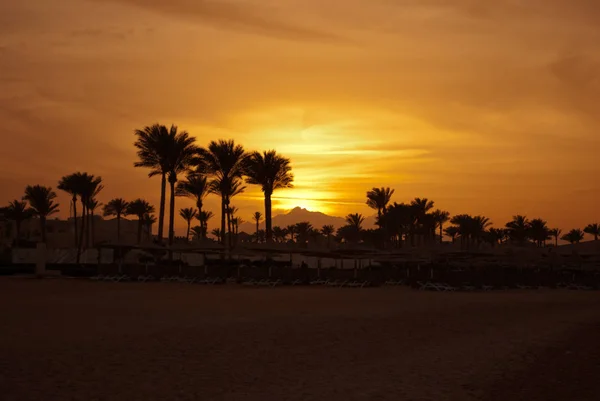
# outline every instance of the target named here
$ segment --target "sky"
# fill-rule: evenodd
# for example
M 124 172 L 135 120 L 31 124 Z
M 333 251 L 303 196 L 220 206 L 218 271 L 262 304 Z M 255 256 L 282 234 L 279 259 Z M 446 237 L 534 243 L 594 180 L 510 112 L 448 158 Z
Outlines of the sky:
M 296 188 L 275 193 L 274 208 L 284 210 L 299 206 L 341 216 L 354 212 L 372 214 L 365 204 L 365 192 L 375 185 L 395 188 L 394 202 L 423 197 L 435 200 L 436 206 L 454 213 L 484 214 L 500 227 L 515 214 L 546 218 L 550 225 L 569 229 L 600 220 L 600 161 L 600 51 L 600 3 L 595 0 L 498 0 L 490 3 L 477 0 L 169 0 L 18 0 L 0 0 L 0 115 L 3 144 L 0 148 L 0 199 L 2 203 L 21 196 L 26 184 L 56 185 L 59 177 L 79 170 L 102 176 L 106 187 L 99 199 L 143 197 L 158 205 L 160 181 L 135 168 L 134 129 L 157 123 L 176 126 L 194 135 L 201 146 L 216 138 L 234 139 L 250 150 L 274 149 L 292 159 Z M 262 209 L 261 192 L 252 186 L 232 202 L 247 221 L 253 212 Z M 67 196 L 60 194 L 62 216 L 68 215 Z M 208 197 L 207 207 L 217 212 L 218 198 Z M 178 199 L 177 207 L 192 206 L 192 201 Z

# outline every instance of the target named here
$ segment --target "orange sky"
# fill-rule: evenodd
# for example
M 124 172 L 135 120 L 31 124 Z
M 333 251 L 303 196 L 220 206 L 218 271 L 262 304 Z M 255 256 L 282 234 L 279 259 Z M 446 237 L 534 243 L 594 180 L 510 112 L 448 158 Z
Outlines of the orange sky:
M 54 185 L 61 176 L 80 169 L 104 177 L 106 188 L 100 199 L 144 197 L 158 204 L 159 179 L 147 179 L 145 171 L 134 169 L 133 129 L 154 123 L 176 124 L 194 134 L 202 146 L 211 139 L 233 138 L 251 149 L 274 148 L 292 158 L 297 188 L 281 193 L 276 207 L 287 209 L 298 205 L 340 216 L 352 212 L 371 213 L 364 204 L 364 192 L 374 185 L 396 188 L 395 201 L 407 201 L 415 196 L 433 198 L 439 207 L 455 213 L 485 214 L 500 226 L 514 213 L 545 217 L 553 225 L 570 228 L 598 220 L 600 128 L 600 54 L 596 51 L 600 38 L 600 3 L 595 0 L 503 0 L 485 2 L 477 0 L 232 0 L 228 1 L 188 0 L 0 0 L 0 115 L 3 143 L 0 149 L 0 202 L 21 196 L 25 183 Z M 256 189 L 233 201 L 245 219 L 263 206 Z M 211 196 L 208 207 L 216 211 L 217 199 Z M 69 213 L 65 197 L 61 195 L 63 213 Z M 191 206 L 191 202 L 180 200 L 178 206 Z

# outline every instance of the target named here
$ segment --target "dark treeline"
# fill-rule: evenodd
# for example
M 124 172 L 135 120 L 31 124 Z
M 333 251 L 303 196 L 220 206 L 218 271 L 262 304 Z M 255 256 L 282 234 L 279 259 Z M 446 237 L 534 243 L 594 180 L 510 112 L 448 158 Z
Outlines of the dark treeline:
M 588 234 L 599 240 L 600 224 L 590 224 L 584 230 L 574 229 L 564 234 L 560 229 L 549 227 L 546 221 L 540 218 L 530 220 L 518 214 L 502 228 L 493 228 L 488 217 L 463 214 L 451 216 L 449 212 L 434 208 L 434 202 L 428 199 L 416 198 L 408 203 L 390 203 L 395 190 L 388 188 L 374 188 L 367 192 L 367 205 L 377 212 L 376 230 L 363 228 L 365 217 L 360 214 L 349 214 L 345 219 L 347 224 L 335 230 L 333 226 L 314 227 L 307 221 L 284 227 L 272 227 L 272 195 L 277 189 L 292 188 L 293 178 L 290 160 L 273 150 L 261 152 L 248 150 L 231 140 L 212 141 L 205 147 L 198 146 L 194 137 L 176 127 L 155 124 L 134 131 L 137 156 L 134 167 L 147 169 L 149 177 L 158 177 L 160 181 L 160 203 L 157 209 L 144 199 L 127 200 L 120 198 L 111 199 L 103 206 L 97 199 L 104 187 L 102 178 L 85 172 L 75 172 L 60 178 L 57 188 L 70 196 L 70 208 L 73 218 L 73 242 L 78 250 L 78 261 L 82 250 L 94 243 L 94 217 L 100 207 L 104 216 L 114 216 L 117 221 L 116 239 L 120 241 L 121 234 L 120 223 L 123 216 L 135 216 L 138 221 L 137 242 L 141 242 L 144 235 L 150 239 L 152 225 L 158 222 L 157 243 L 165 244 L 165 211 L 168 193 L 169 218 L 166 239 L 169 245 L 173 245 L 176 196 L 193 199 L 196 207 L 179 209 L 179 215 L 187 223 L 186 240 L 192 235 L 200 240 L 207 239 L 208 221 L 216 215 L 204 209 L 204 199 L 211 194 L 220 197 L 220 227 L 211 232 L 222 245 L 234 246 L 239 234 L 239 227 L 244 221 L 236 215 L 237 209 L 231 201 L 246 189 L 246 185 L 259 185 L 264 195 L 264 213 L 256 212 L 252 217 L 257 227 L 252 239 L 256 242 L 291 242 L 303 245 L 314 242 L 331 246 L 335 243 L 362 244 L 375 247 L 400 248 L 406 246 L 417 247 L 443 241 L 445 235 L 454 243 L 459 240 L 463 249 L 478 248 L 483 242 L 494 246 L 505 243 L 543 247 L 551 238 L 556 247 L 559 239 L 577 244 Z M 42 241 L 46 242 L 46 222 L 48 217 L 58 212 L 57 194 L 51 187 L 28 185 L 21 200 L 14 200 L 0 210 L 0 218 L 16 223 L 15 242 L 19 245 L 21 224 L 35 215 L 39 220 Z M 265 230 L 258 229 L 264 219 Z

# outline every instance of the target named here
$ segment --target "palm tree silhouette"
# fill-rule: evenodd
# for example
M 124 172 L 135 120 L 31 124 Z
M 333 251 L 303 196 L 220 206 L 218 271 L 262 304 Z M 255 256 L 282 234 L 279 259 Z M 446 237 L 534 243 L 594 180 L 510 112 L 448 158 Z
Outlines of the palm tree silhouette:
M 324 225 L 321 230 L 321 234 L 327 238 L 327 248 L 330 248 L 330 244 L 331 236 L 334 234 L 335 230 L 334 226 L 332 225 Z
M 235 235 L 235 227 L 234 222 L 235 214 L 237 213 L 238 209 L 238 208 L 232 205 L 228 205 L 226 209 L 227 215 L 227 227 L 229 235 L 231 236 Z
M 295 224 L 287 225 L 285 229 L 290 236 L 291 241 L 294 242 L 295 242 L 295 237 L 293 236 L 297 233 L 296 226 Z
M 150 168 L 149 178 L 160 174 L 161 178 L 161 187 L 158 226 L 158 242 L 162 243 L 163 237 L 167 176 L 170 172 L 169 159 L 169 151 L 171 147 L 170 131 L 177 131 L 174 125 L 170 130 L 164 125 L 155 124 L 151 126 L 147 126 L 140 130 L 135 130 L 133 134 L 137 137 L 134 145 L 137 149 L 137 155 L 139 160 L 134 163 L 134 167 Z
M 57 188 L 60 190 L 65 192 L 71 196 L 71 206 L 73 213 L 74 235 L 74 246 L 77 247 L 78 243 L 78 233 L 77 210 L 77 196 L 81 194 L 83 182 L 82 178 L 83 174 L 81 173 L 74 173 L 69 175 L 62 177 L 59 182 Z
M 457 226 L 450 226 L 445 229 L 444 230 L 445 235 L 446 235 L 451 238 L 452 242 L 452 244 L 454 244 L 457 236 L 460 234 L 460 228 Z
M 584 238 L 584 232 L 580 229 L 573 229 L 563 236 L 561 239 L 570 243 L 571 244 L 579 244 Z
M 530 223 L 526 216 L 518 215 L 513 216 L 513 220 L 507 223 L 505 227 L 509 230 L 509 234 L 511 241 L 515 242 L 520 245 L 524 245 L 527 240 L 528 235 L 529 231 Z
M 360 214 L 357 213 L 353 214 L 348 214 L 345 218 L 346 223 L 350 226 L 352 227 L 358 232 L 362 231 L 362 223 L 364 222 L 365 218 Z
M 285 230 L 278 226 L 274 226 L 273 229 L 273 236 L 276 242 L 284 242 L 285 240 L 285 236 L 287 235 L 285 232 Z
M 549 232 L 548 232 L 550 236 L 554 237 L 555 241 L 555 247 L 558 247 L 558 241 L 562 232 L 562 230 L 558 228 L 553 228 L 555 229 L 550 229 Z
M 202 230 L 200 237 L 201 239 L 205 239 L 207 234 L 208 228 L 208 221 L 214 216 L 213 212 L 204 210 L 200 212 L 199 212 L 196 217 L 200 223 L 200 227 Z
M 432 215 L 433 219 L 437 227 L 439 227 L 440 243 L 440 244 L 443 243 L 443 225 L 449 221 L 450 217 L 450 213 L 446 211 L 443 211 L 438 209 L 431 213 L 433 214 Z
M 137 240 L 138 244 L 141 243 L 143 226 L 147 224 L 148 216 L 152 214 L 155 210 L 153 206 L 148 202 L 139 198 L 131 202 L 130 202 L 127 208 L 127 214 L 134 215 L 138 217 L 138 229 Z
M 415 220 L 413 208 L 409 205 L 405 203 L 395 203 L 388 207 L 385 214 L 377 218 L 377 225 L 382 229 L 388 240 L 389 240 L 399 248 L 401 248 L 406 237 L 415 223 Z
M 258 243 L 258 238 L 259 224 L 262 220 L 262 213 L 261 213 L 257 211 L 257 212 L 254 213 L 252 217 L 256 224 L 256 235 L 257 241 Z
M 200 226 L 195 226 L 191 228 L 191 232 L 192 232 L 196 239 L 197 240 L 201 240 L 199 239 L 203 238 L 204 232 L 203 228 Z
M 588 234 L 593 235 L 595 241 L 598 241 L 600 234 L 600 224 L 596 223 L 592 224 L 587 225 L 583 231 Z
M 550 237 L 549 229 L 545 220 L 538 218 L 530 221 L 528 227 L 528 232 L 529 230 L 528 236 L 536 243 L 537 247 L 542 247 Z
M 295 225 L 294 230 L 296 234 L 297 241 L 299 244 L 306 245 L 308 240 L 309 234 L 313 227 L 312 226 L 309 222 L 303 221 L 305 222 L 300 222 Z
M 258 152 L 254 152 L 249 155 L 246 161 L 246 169 L 245 173 L 247 176 L 246 182 L 250 184 L 260 185 L 261 189 L 264 194 L 266 238 L 267 243 L 272 241 L 272 202 L 271 197 L 274 191 L 278 189 L 289 188 L 293 187 L 292 183 L 294 178 L 291 170 L 290 159 L 277 154 L 273 149 L 262 153 Z
M 494 247 L 500 243 L 502 243 L 503 240 L 505 236 L 505 231 L 502 229 L 494 228 L 490 228 L 485 236 L 487 241 L 488 242 Z
M 217 242 L 221 242 L 222 232 L 220 229 L 216 228 L 212 230 L 211 233 L 213 236 L 217 237 Z
M 28 202 L 31 208 L 33 214 L 39 217 L 42 242 L 46 243 L 46 223 L 48 216 L 49 216 L 58 212 L 59 204 L 55 203 L 54 200 L 57 196 L 51 187 L 46 187 L 38 185 L 27 186 L 25 190 L 25 195 L 23 196 L 23 200 Z
M 157 217 L 153 214 L 144 214 L 143 224 L 146 230 L 146 240 L 150 242 L 152 234 L 152 227 L 157 221 Z
M 121 218 L 127 215 L 127 210 L 129 203 L 121 198 L 114 198 L 104 205 L 103 212 L 104 217 L 115 216 L 117 221 L 117 242 L 120 242 L 121 224 Z
M 208 181 L 207 176 L 198 172 L 191 172 L 186 175 L 185 180 L 177 182 L 176 196 L 188 197 L 189 198 L 195 200 L 198 212 L 197 215 L 200 216 L 203 212 L 203 201 L 210 191 L 210 187 Z
M 187 225 L 186 238 L 186 242 L 189 242 L 189 237 L 191 225 L 192 220 L 197 217 L 197 213 L 196 209 L 192 208 L 183 208 L 179 210 L 179 212 L 180 216 L 186 221 Z
M 209 174 L 213 178 L 210 184 L 211 188 L 211 192 L 221 196 L 221 233 L 224 233 L 226 228 L 226 208 L 229 206 L 230 200 L 236 193 L 241 193 L 244 189 L 239 181 L 244 173 L 246 155 L 243 146 L 235 144 L 234 140 L 220 140 L 218 141 L 211 141 L 206 149 L 200 149 L 200 157 L 198 169 Z M 224 236 L 221 235 L 220 241 L 224 244 Z
M 393 189 L 381 187 L 382 188 L 374 188 L 366 193 L 367 199 L 366 204 L 371 208 L 377 210 L 378 218 L 381 218 L 382 214 L 385 213 L 387 206 L 391 199 L 391 198 L 394 193 Z
M 16 233 L 15 234 L 15 243 L 18 248 L 20 242 L 20 238 L 21 226 L 22 222 L 23 222 L 31 217 L 33 213 L 31 209 L 28 208 L 27 202 L 17 200 L 13 200 L 4 210 L 4 218 L 15 222 Z

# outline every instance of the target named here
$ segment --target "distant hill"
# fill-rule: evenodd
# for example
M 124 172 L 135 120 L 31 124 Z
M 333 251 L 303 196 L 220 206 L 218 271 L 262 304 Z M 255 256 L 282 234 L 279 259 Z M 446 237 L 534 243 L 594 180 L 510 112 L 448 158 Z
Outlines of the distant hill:
M 299 222 L 307 221 L 311 223 L 313 227 L 320 228 L 325 225 L 333 225 L 336 229 L 346 224 L 344 217 L 332 216 L 319 212 L 314 212 L 300 207 L 296 207 L 288 212 L 274 216 L 272 220 L 273 227 L 278 226 L 283 228 L 289 225 L 295 224 Z M 244 231 L 248 233 L 254 233 L 256 230 L 256 225 L 252 222 L 244 222 L 239 229 L 240 232 Z M 373 228 L 375 224 L 376 216 L 371 216 L 366 218 L 364 225 L 364 228 Z M 265 225 L 264 220 L 259 226 L 264 229 Z

